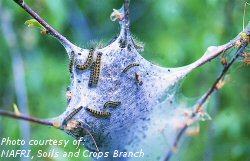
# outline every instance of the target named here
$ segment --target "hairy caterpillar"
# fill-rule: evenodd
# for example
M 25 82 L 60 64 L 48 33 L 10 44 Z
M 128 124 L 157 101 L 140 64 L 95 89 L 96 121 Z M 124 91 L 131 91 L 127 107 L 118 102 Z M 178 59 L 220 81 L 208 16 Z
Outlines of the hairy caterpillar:
M 80 65 L 82 64 L 78 64 L 77 63 L 76 68 L 80 70 L 84 70 L 89 68 L 91 66 L 93 57 L 94 49 L 95 48 L 91 48 L 89 52 L 88 57 L 84 64 Z
M 84 107 L 82 106 L 81 106 L 77 108 L 72 111 L 63 121 L 63 125 L 64 125 L 75 115 Z
M 94 68 L 93 80 L 93 84 L 97 85 L 96 84 L 98 83 L 99 79 L 100 72 L 101 68 L 101 58 L 102 54 L 100 51 L 97 55 L 97 56 Z
M 123 69 L 122 73 L 126 73 L 130 68 L 135 67 L 140 65 L 137 63 L 131 63 L 133 64 L 129 64 L 126 68 Z
M 69 72 L 72 73 L 72 68 L 74 64 L 75 55 L 74 51 L 72 51 L 70 57 L 69 68 Z
M 120 101 L 109 101 L 104 104 L 104 108 L 111 107 L 116 107 L 122 104 L 121 103 Z
M 104 117 L 108 117 L 112 114 L 109 112 L 104 112 L 91 109 L 87 107 L 85 109 L 89 112 L 95 115 L 96 116 Z
M 94 79 L 93 81 L 94 78 L 94 72 L 95 66 L 95 62 L 93 62 L 91 66 L 90 72 L 90 76 L 88 84 L 88 85 L 90 88 L 93 84 Z

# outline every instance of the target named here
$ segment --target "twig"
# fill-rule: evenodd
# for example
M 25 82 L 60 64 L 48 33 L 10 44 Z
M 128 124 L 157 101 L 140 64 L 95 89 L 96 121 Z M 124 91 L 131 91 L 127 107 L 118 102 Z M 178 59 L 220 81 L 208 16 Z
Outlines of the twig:
M 129 38 L 130 28 L 129 13 L 129 8 L 130 0 L 124 0 L 124 19 L 125 33 L 125 39 L 128 40 Z
M 53 36 L 61 42 L 63 46 L 70 48 L 71 48 L 76 45 L 73 44 L 57 31 L 53 28 L 44 20 L 33 10 L 27 5 L 25 3 L 23 0 L 13 0 L 20 6 L 35 19 L 43 26 L 46 28 L 48 34 L 52 35 Z
M 201 98 L 201 99 L 196 106 L 195 110 L 194 111 L 191 115 L 190 117 L 191 119 L 195 117 L 197 113 L 199 113 L 202 109 L 202 107 L 209 97 L 216 89 L 216 85 L 222 78 L 224 76 L 231 66 L 235 61 L 243 52 L 247 46 L 249 42 L 245 42 L 242 46 L 236 53 L 228 64 L 224 66 L 221 72 L 215 81 L 212 86 L 205 95 L 205 96 Z M 180 131 L 179 131 L 171 149 L 169 150 L 168 151 L 167 155 L 165 156 L 163 160 L 165 161 L 169 161 L 173 153 L 173 149 L 177 147 L 178 143 L 180 140 L 182 136 L 188 127 L 190 125 L 186 124 L 185 125 Z
M 226 65 L 225 65 L 223 69 L 215 81 L 212 86 L 206 94 L 199 102 L 195 110 L 195 113 L 199 112 L 202 106 L 213 92 L 215 91 L 217 83 L 219 82 L 226 73 L 230 67 L 235 61 L 243 52 L 248 44 L 249 43 L 245 43 L 236 53 L 229 63 Z
M 48 120 L 44 120 L 36 118 L 30 117 L 31 116 L 27 116 L 20 114 L 16 114 L 12 112 L 1 110 L 0 111 L 0 116 L 11 117 L 17 119 L 19 119 L 32 122 L 44 125 L 53 126 L 52 122 Z
M 100 151 L 94 138 L 90 131 L 86 128 L 84 127 L 82 127 L 89 135 L 93 141 L 97 150 L 97 152 L 101 152 Z
M 129 17 L 129 8 L 130 0 L 124 0 L 124 7 L 125 21 L 126 29 L 129 29 L 130 24 Z

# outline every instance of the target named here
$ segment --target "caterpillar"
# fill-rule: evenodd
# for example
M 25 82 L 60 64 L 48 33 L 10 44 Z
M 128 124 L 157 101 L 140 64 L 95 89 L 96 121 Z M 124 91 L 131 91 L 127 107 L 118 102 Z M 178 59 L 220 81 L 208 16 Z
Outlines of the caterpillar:
M 135 72 L 135 79 L 137 83 L 141 86 L 143 83 L 141 79 L 140 80 L 140 75 L 139 74 Z
M 84 64 L 78 64 L 77 63 L 76 68 L 80 70 L 84 70 L 89 68 L 91 66 L 93 57 L 94 49 L 95 48 L 91 48 L 89 52 L 88 57 Z
M 109 112 L 104 112 L 91 109 L 87 107 L 85 109 L 89 112 L 96 116 L 104 117 L 108 117 L 112 114 Z
M 75 55 L 74 51 L 71 51 L 70 59 L 69 66 L 69 72 L 72 73 L 72 68 L 74 64 Z
M 98 83 L 99 79 L 100 72 L 101 66 L 101 58 L 102 54 L 100 51 L 97 56 L 94 68 L 93 80 L 93 84 L 97 85 L 96 84 Z
M 111 107 L 116 107 L 122 104 L 121 103 L 120 101 L 108 101 L 104 104 L 104 108 Z
M 84 106 L 81 106 L 75 109 L 64 119 L 62 124 L 65 125 L 66 125 L 67 122 L 80 111 L 83 107 Z
M 89 80 L 88 85 L 90 88 L 93 84 L 94 75 L 95 63 L 95 62 L 93 62 L 91 66 L 90 72 L 90 76 Z
M 129 64 L 126 68 L 123 69 L 122 73 L 126 73 L 130 68 L 135 67 L 140 65 L 137 63 L 131 63 L 133 64 Z

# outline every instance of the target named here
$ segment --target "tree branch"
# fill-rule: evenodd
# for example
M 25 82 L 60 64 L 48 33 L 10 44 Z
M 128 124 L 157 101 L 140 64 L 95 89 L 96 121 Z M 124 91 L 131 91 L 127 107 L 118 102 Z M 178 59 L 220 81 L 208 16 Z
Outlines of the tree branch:
M 124 0 L 124 13 L 125 17 L 124 15 L 125 19 L 125 26 L 128 31 L 130 26 L 129 15 L 129 8 L 130 0 Z
M 197 114 L 203 110 L 202 107 L 207 100 L 208 100 L 209 96 L 211 96 L 216 90 L 216 86 L 217 84 L 223 77 L 227 72 L 231 66 L 235 61 L 243 52 L 249 43 L 249 41 L 245 42 L 244 43 L 241 47 L 236 53 L 228 64 L 224 66 L 221 72 L 215 81 L 212 86 L 208 91 L 201 99 L 195 107 L 195 109 L 192 114 L 191 113 L 190 119 L 193 119 Z M 176 148 L 182 136 L 189 126 L 189 124 L 185 124 L 185 126 L 179 131 L 171 149 L 169 150 L 168 150 L 167 154 L 163 160 L 165 161 L 169 161 L 173 153 L 173 149 L 177 149 Z
M 199 102 L 195 110 L 195 113 L 199 112 L 202 108 L 202 106 L 207 100 L 212 93 L 216 90 L 216 86 L 217 84 L 222 78 L 224 76 L 231 66 L 235 61 L 243 52 L 248 44 L 248 42 L 244 44 L 236 53 L 229 63 L 225 65 L 221 72 L 215 81 L 212 86 L 206 94 Z
M 53 36 L 57 39 L 58 39 L 61 44 L 65 47 L 71 48 L 76 45 L 73 44 L 57 31 L 52 27 L 44 20 L 33 10 L 27 5 L 25 3 L 23 0 L 13 0 L 20 6 L 35 19 L 44 27 L 46 28 L 48 34 L 52 35 Z
M 27 116 L 20 114 L 16 114 L 12 112 L 1 110 L 0 111 L 0 116 L 10 117 L 12 118 L 19 119 L 32 122 L 39 124 L 51 126 L 53 126 L 52 122 L 48 120 L 44 120 L 36 118 L 30 117 L 31 116 Z

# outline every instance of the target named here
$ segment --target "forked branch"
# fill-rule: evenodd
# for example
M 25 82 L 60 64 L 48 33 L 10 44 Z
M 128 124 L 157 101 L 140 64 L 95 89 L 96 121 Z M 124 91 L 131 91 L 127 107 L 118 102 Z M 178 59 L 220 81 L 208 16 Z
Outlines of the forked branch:
M 206 102 L 211 95 L 216 91 L 217 87 L 216 87 L 218 83 L 225 75 L 234 62 L 236 61 L 238 57 L 242 54 L 249 43 L 249 39 L 245 42 L 244 43 L 236 53 L 230 61 L 229 63 L 224 66 L 221 72 L 215 81 L 212 86 L 208 91 L 201 99 L 197 104 L 193 112 L 190 116 L 190 119 L 193 119 L 198 113 L 203 111 L 203 109 L 202 107 Z M 185 124 L 185 126 L 179 131 L 173 144 L 171 149 L 167 151 L 166 155 L 163 160 L 165 161 L 169 161 L 171 157 L 173 154 L 173 149 L 176 149 L 181 138 L 189 126 L 189 124 Z
M 45 27 L 47 33 L 53 36 L 61 42 L 64 47 L 72 48 L 72 47 L 76 45 L 74 45 L 62 35 L 56 30 L 52 27 L 44 20 L 33 10 L 22 0 L 13 0 L 20 6 L 35 19 L 44 27 Z

